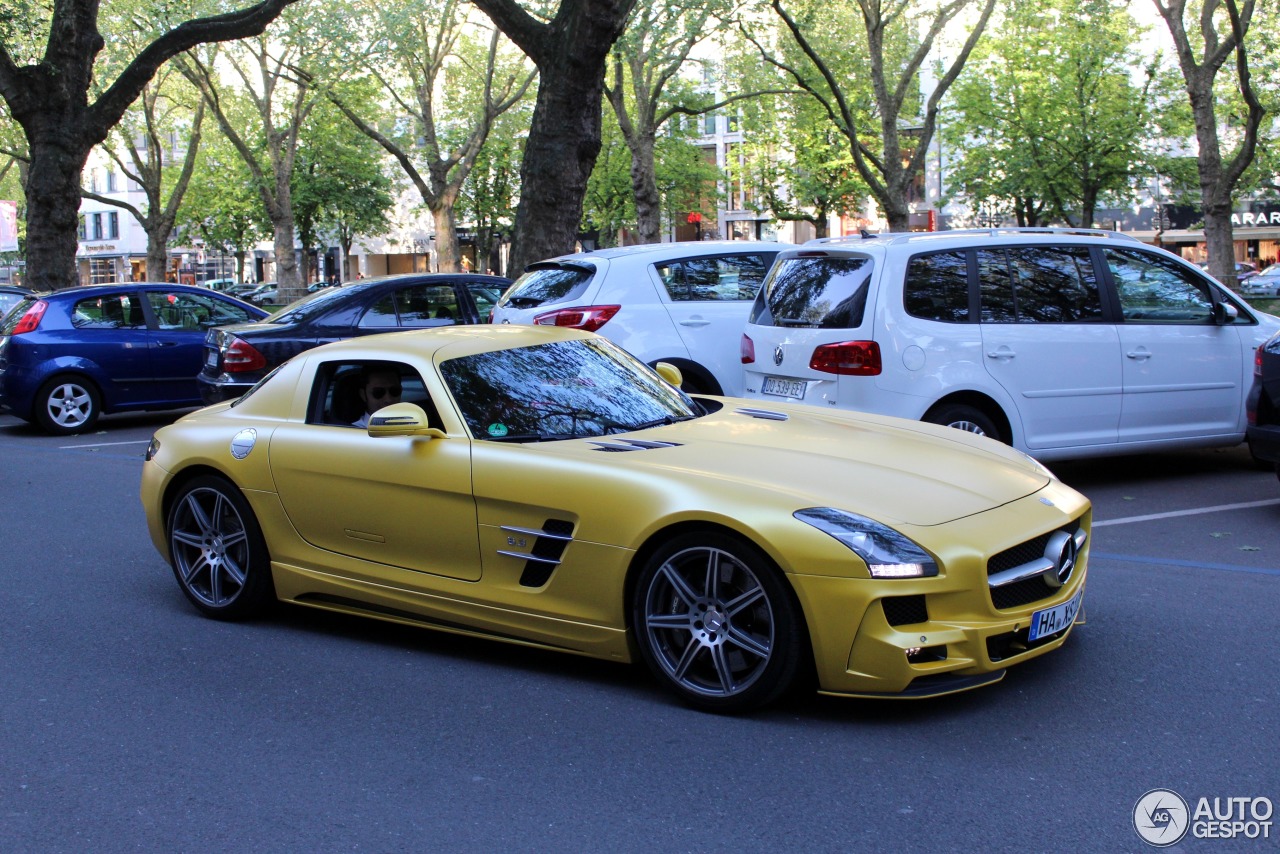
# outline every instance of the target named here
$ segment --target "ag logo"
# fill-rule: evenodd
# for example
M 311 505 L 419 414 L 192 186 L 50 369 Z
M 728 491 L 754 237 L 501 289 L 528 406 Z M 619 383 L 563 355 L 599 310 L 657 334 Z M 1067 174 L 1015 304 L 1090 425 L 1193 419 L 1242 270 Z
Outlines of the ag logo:
M 1136 832 L 1147 843 L 1156 847 L 1168 847 L 1181 841 L 1186 834 L 1189 826 L 1189 812 L 1186 801 L 1174 791 L 1166 789 L 1153 789 L 1144 794 L 1134 806 L 1133 823 Z

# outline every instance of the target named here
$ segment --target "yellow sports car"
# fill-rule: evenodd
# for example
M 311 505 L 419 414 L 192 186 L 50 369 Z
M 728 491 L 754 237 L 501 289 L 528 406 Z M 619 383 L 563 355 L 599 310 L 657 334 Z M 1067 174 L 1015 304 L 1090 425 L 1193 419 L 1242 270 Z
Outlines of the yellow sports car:
M 286 362 L 237 401 L 206 408 L 158 431 L 147 452 L 141 489 L 151 537 L 193 605 L 212 618 L 247 617 L 273 600 L 626 662 L 642 658 L 660 682 L 692 705 L 725 712 L 758 707 L 813 676 L 823 694 L 921 698 L 999 681 L 1006 668 L 1061 646 L 1076 620 L 1085 584 L 1091 505 L 1031 458 L 987 439 L 919 422 L 681 393 L 674 368 L 650 369 L 598 335 L 550 327 L 478 326 L 386 334 L 323 346 Z

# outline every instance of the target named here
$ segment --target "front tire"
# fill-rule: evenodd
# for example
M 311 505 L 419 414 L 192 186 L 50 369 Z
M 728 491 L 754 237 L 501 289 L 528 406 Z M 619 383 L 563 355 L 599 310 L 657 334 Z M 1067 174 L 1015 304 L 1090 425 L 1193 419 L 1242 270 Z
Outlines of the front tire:
M 174 501 L 168 517 L 167 532 L 171 564 L 181 590 L 198 610 L 210 617 L 226 620 L 244 619 L 261 613 L 275 598 L 268 554 L 264 538 L 249 505 L 236 487 L 220 477 L 202 476 L 185 485 Z
M 79 377 L 61 376 L 48 381 L 40 390 L 36 396 L 34 412 L 36 420 L 45 431 L 53 435 L 71 435 L 86 432 L 93 428 L 101 413 L 101 396 L 92 382 Z
M 766 556 L 750 545 L 718 532 L 680 535 L 658 550 L 646 563 L 637 580 L 631 603 L 632 624 L 642 658 L 661 683 L 693 706 L 716 712 L 740 712 L 764 706 L 788 690 L 796 680 L 805 643 L 803 617 L 781 573 Z

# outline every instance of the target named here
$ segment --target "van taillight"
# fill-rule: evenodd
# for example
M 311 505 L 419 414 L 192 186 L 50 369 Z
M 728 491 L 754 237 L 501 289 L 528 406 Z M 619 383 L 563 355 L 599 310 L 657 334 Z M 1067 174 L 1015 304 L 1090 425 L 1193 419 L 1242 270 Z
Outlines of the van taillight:
M 11 333 L 11 335 L 17 335 L 27 333 L 35 330 L 38 326 L 46 310 L 48 305 L 45 300 L 38 300 L 27 310 L 18 322 Z
M 755 362 L 755 352 L 753 339 L 743 333 L 740 344 L 741 363 L 746 364 L 751 364 Z
M 252 371 L 265 368 L 267 364 L 265 357 L 254 347 L 243 339 L 235 337 L 223 353 L 223 370 L 228 373 Z
M 838 343 L 823 345 L 815 349 L 809 366 L 812 370 L 839 375 L 870 376 L 880 375 L 882 366 L 880 350 L 876 341 L 849 341 Z

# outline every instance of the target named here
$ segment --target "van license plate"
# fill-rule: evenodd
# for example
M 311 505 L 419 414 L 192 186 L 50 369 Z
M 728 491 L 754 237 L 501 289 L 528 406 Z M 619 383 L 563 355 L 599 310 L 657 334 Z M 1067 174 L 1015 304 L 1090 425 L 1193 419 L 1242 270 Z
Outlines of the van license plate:
M 803 381 L 781 379 L 777 377 L 765 377 L 762 389 L 763 393 L 797 399 L 803 399 L 807 388 L 807 383 Z

